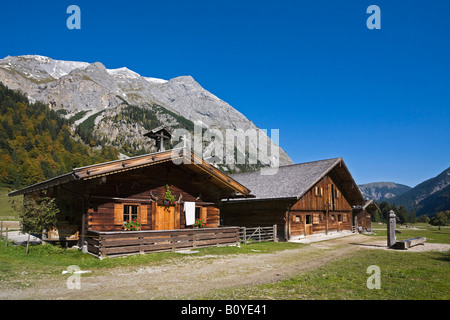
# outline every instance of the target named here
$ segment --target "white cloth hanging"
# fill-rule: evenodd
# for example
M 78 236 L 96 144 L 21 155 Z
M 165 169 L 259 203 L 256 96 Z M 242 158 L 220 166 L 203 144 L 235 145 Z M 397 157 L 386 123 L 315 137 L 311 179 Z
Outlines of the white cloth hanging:
M 195 202 L 184 202 L 184 209 L 186 221 L 186 226 L 191 225 L 193 225 L 195 222 Z

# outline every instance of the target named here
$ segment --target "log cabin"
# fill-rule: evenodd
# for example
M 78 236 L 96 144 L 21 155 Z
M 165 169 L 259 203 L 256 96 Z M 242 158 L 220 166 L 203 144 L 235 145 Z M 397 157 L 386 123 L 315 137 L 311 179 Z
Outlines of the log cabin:
M 335 158 L 324 160 L 279 167 L 275 175 L 263 174 L 259 171 L 247 172 L 229 175 L 234 179 L 251 190 L 254 197 L 238 199 L 224 199 L 222 203 L 221 216 L 224 224 L 249 227 L 277 225 L 277 234 L 280 240 L 292 240 L 311 235 L 324 234 L 346 231 L 352 231 L 355 209 L 363 216 L 367 207 L 362 209 L 365 203 L 363 197 L 342 158 Z M 368 218 L 364 214 L 365 224 Z
M 75 169 L 71 172 L 30 186 L 8 194 L 12 196 L 22 195 L 26 197 L 39 198 L 43 194 L 54 199 L 60 211 L 55 227 L 46 234 L 46 240 L 76 241 L 89 252 L 99 257 L 150 252 L 200 246 L 236 243 L 238 239 L 238 227 L 220 227 L 220 212 L 221 198 L 248 197 L 251 191 L 185 148 L 179 148 L 126 159 L 97 164 Z M 124 221 L 137 220 L 140 224 L 140 230 L 124 231 Z M 194 228 L 191 218 L 199 219 L 206 223 L 206 228 Z M 167 189 L 173 197 L 172 202 L 165 201 L 165 196 Z M 190 203 L 189 222 L 185 205 Z

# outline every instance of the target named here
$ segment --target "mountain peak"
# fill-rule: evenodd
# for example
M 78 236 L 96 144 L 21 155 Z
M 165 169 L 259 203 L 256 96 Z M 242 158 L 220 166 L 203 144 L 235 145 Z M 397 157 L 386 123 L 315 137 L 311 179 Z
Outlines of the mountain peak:
M 364 197 L 365 198 L 372 199 L 376 201 L 384 201 L 393 198 L 402 194 L 406 192 L 412 188 L 405 185 L 399 184 L 392 182 L 373 182 L 375 183 L 370 183 L 359 185 L 359 187 Z
M 35 55 L 11 57 L 0 60 L 0 80 L 11 89 L 21 89 L 31 99 L 51 105 L 54 110 L 61 110 L 67 119 L 77 119 L 73 125 L 74 132 L 78 127 L 86 127 L 88 121 L 90 135 L 125 152 L 132 152 L 131 143 L 135 148 L 146 147 L 142 139 L 142 131 L 149 130 L 148 126 L 152 126 L 159 123 L 174 127 L 192 128 L 194 120 L 200 122 L 206 127 L 222 130 L 225 134 L 226 129 L 258 129 L 253 123 L 237 110 L 205 89 L 189 75 L 176 77 L 168 81 L 149 77 L 144 77 L 125 67 L 114 69 L 108 69 L 100 62 L 93 63 L 55 60 L 51 58 Z M 292 160 L 280 147 L 279 152 L 279 165 L 292 164 Z M 130 123 L 120 120 L 133 108 L 133 116 L 140 114 L 142 118 L 134 118 Z M 258 154 L 258 142 L 252 141 L 247 150 Z M 239 141 L 237 147 L 239 152 L 245 153 L 246 141 Z M 268 146 L 275 150 L 274 142 L 263 133 L 267 139 Z M 270 163 L 270 158 L 259 159 L 261 163 Z M 147 119 L 142 115 L 149 112 Z

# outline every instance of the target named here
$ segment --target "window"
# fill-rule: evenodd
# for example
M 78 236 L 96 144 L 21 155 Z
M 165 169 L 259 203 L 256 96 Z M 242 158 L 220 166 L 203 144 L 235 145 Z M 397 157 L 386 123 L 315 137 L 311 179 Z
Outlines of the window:
M 336 190 L 334 185 L 332 183 L 331 188 L 331 210 L 335 210 L 335 200 L 336 192 L 335 192 Z
M 335 189 L 335 198 L 339 198 L 340 196 L 340 192 L 336 187 Z
M 315 196 L 319 196 L 322 197 L 323 195 L 323 188 L 321 187 L 317 187 L 317 185 L 314 189 Z
M 338 214 L 338 221 L 341 222 L 342 222 L 342 214 Z
M 125 204 L 124 206 L 123 204 L 123 221 L 138 219 L 138 217 L 139 205 L 130 205 Z
M 195 207 L 195 220 L 200 219 L 201 219 L 201 207 Z

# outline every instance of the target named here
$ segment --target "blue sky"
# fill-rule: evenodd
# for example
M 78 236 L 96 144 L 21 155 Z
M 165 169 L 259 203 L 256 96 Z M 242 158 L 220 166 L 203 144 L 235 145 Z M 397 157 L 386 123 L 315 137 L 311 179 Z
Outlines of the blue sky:
M 280 129 L 280 145 L 296 163 L 342 156 L 357 182 L 393 181 L 413 186 L 440 173 L 450 165 L 450 30 L 449 24 L 450 1 L 353 0 L 333 1 L 234 0 L 226 1 L 207 0 L 171 1 L 21 1 L 2 2 L 0 6 L 0 58 L 10 55 L 39 54 L 56 59 L 92 62 L 100 61 L 108 68 L 126 67 L 142 75 L 166 79 L 189 74 L 205 88 L 237 109 L 262 129 Z M 381 8 L 381 30 L 370 30 L 366 27 L 367 7 L 374 4 Z M 66 8 L 73 3 L 81 8 L 81 30 L 68 30 Z

